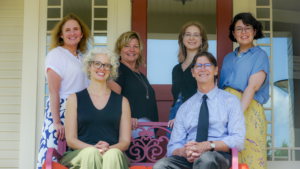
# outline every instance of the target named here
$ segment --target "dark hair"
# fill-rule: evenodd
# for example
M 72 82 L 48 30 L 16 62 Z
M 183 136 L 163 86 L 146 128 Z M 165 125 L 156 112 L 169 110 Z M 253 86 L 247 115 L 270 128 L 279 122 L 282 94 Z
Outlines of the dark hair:
M 257 39 L 264 38 L 264 36 L 262 32 L 263 28 L 260 22 L 256 20 L 254 16 L 250 13 L 240 13 L 236 15 L 233 20 L 232 23 L 229 28 L 229 37 L 233 42 L 237 42 L 235 38 L 234 37 L 232 32 L 234 31 L 235 25 L 237 21 L 242 20 L 243 24 L 247 24 L 252 25 L 253 29 L 256 30 L 256 34 L 254 35 L 254 39 Z
M 195 55 L 192 62 L 190 66 L 191 68 L 195 68 L 194 67 L 198 58 L 200 57 L 204 57 L 204 56 L 216 67 L 218 66 L 217 61 L 213 55 L 211 53 L 207 52 L 202 52 L 200 53 Z M 214 81 L 215 83 L 218 77 L 218 75 L 215 75 Z

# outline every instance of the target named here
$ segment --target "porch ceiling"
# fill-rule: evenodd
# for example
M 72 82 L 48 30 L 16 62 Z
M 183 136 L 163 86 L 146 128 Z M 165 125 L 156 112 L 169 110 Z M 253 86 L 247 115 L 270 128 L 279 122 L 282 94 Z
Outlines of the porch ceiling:
M 184 6 L 181 0 L 148 0 L 148 13 L 163 14 L 171 14 L 192 15 L 216 15 L 216 0 L 196 0 L 186 1 Z

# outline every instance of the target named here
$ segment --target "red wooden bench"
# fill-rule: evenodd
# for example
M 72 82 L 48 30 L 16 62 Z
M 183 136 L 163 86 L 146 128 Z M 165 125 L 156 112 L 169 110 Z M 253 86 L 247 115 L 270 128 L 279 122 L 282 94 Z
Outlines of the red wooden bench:
M 130 169 L 143 169 L 152 168 L 157 161 L 162 158 L 166 156 L 166 146 L 169 140 L 166 136 L 166 132 L 171 132 L 167 128 L 167 122 L 140 122 L 138 128 L 143 129 L 139 134 L 140 138 L 135 139 L 131 138 L 132 145 L 129 149 L 129 152 L 131 155 L 129 159 L 131 163 Z M 52 157 L 55 156 L 59 162 L 62 158 L 63 153 L 66 151 L 66 147 L 67 145 L 66 141 L 58 141 L 58 150 L 53 148 L 49 148 L 47 152 L 45 164 L 44 163 L 45 169 L 57 169 L 60 164 L 52 162 Z M 237 148 L 232 148 L 232 169 L 246 169 L 248 168 L 246 164 L 238 164 L 238 152 Z M 152 129 L 156 129 L 157 130 L 155 138 L 151 138 L 155 135 Z M 147 130 L 143 127 L 148 127 L 146 126 L 150 127 Z M 148 162 L 142 162 L 146 160 Z

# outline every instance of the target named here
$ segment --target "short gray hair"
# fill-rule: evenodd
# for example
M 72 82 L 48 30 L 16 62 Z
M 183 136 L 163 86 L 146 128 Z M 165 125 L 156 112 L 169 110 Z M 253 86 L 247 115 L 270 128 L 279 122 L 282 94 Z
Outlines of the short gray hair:
M 88 79 L 91 79 L 91 74 L 88 70 L 89 66 L 91 65 L 91 61 L 94 61 L 95 55 L 100 54 L 106 54 L 108 57 L 110 61 L 110 63 L 112 67 L 110 71 L 110 72 L 109 76 L 107 80 L 114 80 L 118 78 L 118 68 L 120 64 L 119 61 L 119 56 L 110 50 L 106 48 L 102 48 L 98 47 L 99 48 L 95 48 L 89 51 L 87 55 L 84 57 L 83 62 L 83 69 L 82 67 L 83 72 L 87 74 Z

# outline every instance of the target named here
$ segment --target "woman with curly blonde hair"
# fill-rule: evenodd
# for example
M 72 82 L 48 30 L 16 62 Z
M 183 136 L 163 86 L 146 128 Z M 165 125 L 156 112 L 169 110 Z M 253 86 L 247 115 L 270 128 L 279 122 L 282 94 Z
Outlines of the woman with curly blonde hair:
M 90 85 L 85 89 L 69 96 L 66 107 L 66 116 L 65 120 L 66 132 L 66 138 L 68 145 L 72 150 L 65 152 L 60 164 L 72 169 L 78 168 L 93 169 L 91 168 L 127 169 L 130 164 L 129 160 L 122 152 L 127 150 L 130 143 L 131 136 L 130 131 L 131 115 L 129 103 L 127 99 L 111 90 L 107 86 L 107 80 L 114 80 L 119 76 L 117 71 L 119 66 L 118 56 L 106 48 L 95 48 L 90 51 L 84 59 L 84 65 L 83 70 L 91 81 Z
M 58 139 L 64 140 L 65 136 L 64 121 L 66 101 L 68 96 L 71 94 L 82 90 L 89 85 L 89 81 L 86 76 L 82 71 L 82 54 L 86 53 L 88 47 L 88 43 L 90 39 L 90 33 L 88 29 L 78 17 L 72 14 L 68 14 L 56 25 L 51 34 L 51 40 L 50 51 L 46 57 L 45 72 L 48 83 L 50 99 L 47 100 L 46 105 L 46 109 L 40 144 L 37 166 L 38 169 L 41 169 L 46 157 L 47 149 L 51 147 L 57 148 L 58 144 Z

